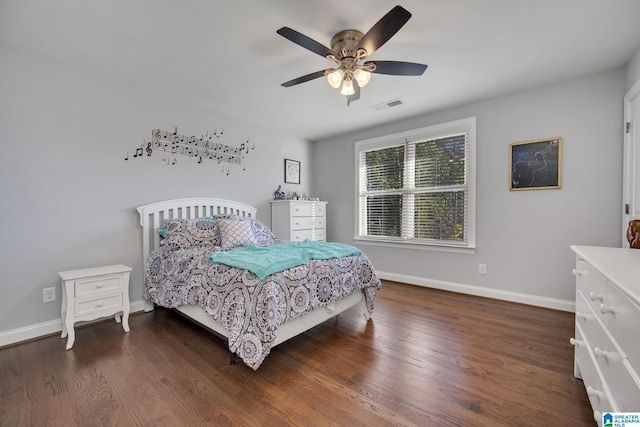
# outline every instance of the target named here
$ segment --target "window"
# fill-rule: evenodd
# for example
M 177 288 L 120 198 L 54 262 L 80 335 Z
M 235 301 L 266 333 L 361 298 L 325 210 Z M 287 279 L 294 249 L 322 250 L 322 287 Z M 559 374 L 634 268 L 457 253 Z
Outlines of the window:
M 387 244 L 411 244 L 474 249 L 475 243 L 475 117 L 465 119 L 356 143 L 356 156 L 358 196 L 356 238 L 362 242 L 377 242 Z

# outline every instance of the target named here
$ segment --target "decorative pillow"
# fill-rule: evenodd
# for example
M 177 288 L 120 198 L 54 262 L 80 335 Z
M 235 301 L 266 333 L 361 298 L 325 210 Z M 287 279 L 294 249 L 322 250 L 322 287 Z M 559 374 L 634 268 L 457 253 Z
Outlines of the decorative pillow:
M 163 245 L 168 245 L 183 249 L 201 245 L 208 246 L 220 246 L 220 233 L 218 229 L 217 221 L 206 219 L 171 219 L 164 222 L 165 231 L 167 236 L 163 241 Z
M 221 245 L 223 249 L 229 249 L 250 244 L 256 245 L 257 243 L 251 224 L 253 220 L 236 218 L 233 219 L 217 217 L 219 218 L 217 222 L 221 239 Z
M 251 219 L 251 225 L 252 231 L 256 241 L 259 246 L 269 246 L 275 243 L 279 243 L 281 242 L 264 223 L 256 219 Z
M 158 235 L 159 234 L 162 238 L 166 238 L 167 236 L 166 228 L 165 225 L 163 225 L 157 228 Z M 212 216 L 203 216 L 205 217 L 200 217 L 197 219 L 202 220 L 214 220 L 216 219 Z

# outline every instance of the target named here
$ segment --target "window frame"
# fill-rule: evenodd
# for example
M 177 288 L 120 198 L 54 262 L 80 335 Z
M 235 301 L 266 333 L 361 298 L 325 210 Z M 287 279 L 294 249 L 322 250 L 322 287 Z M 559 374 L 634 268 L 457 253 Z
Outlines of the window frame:
M 476 116 L 447 122 L 425 127 L 355 142 L 355 200 L 354 241 L 360 244 L 380 246 L 395 247 L 451 252 L 474 253 L 476 246 Z M 440 242 L 431 240 L 427 241 L 381 236 L 360 235 L 361 206 L 360 195 L 360 156 L 362 152 L 367 151 L 386 148 L 403 144 L 407 141 L 413 142 L 443 138 L 460 132 L 466 132 L 468 136 L 466 149 L 468 202 L 468 225 L 466 242 Z

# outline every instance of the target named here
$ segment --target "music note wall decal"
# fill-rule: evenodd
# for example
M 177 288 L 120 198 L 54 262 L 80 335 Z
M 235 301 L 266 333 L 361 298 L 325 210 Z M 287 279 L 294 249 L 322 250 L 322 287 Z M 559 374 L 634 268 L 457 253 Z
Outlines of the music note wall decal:
M 173 132 L 156 129 L 152 130 L 152 137 L 151 141 L 145 141 L 140 147 L 135 149 L 134 158 L 142 157 L 145 151 L 150 158 L 154 150 L 163 151 L 175 155 L 182 155 L 197 158 L 196 164 L 202 164 L 204 159 L 215 160 L 217 164 L 224 163 L 242 165 L 244 170 L 246 170 L 245 157 L 250 151 L 255 149 L 255 143 L 250 147 L 249 138 L 238 146 L 228 145 L 221 142 L 213 142 L 212 137 L 221 140 L 224 134 L 224 130 L 221 127 L 220 131 L 216 128 L 213 133 L 208 132 L 199 137 L 182 135 L 178 133 L 177 127 L 175 127 Z M 167 165 L 171 164 L 175 165 L 178 162 L 174 156 L 174 161 L 164 158 L 161 160 Z M 124 160 L 128 160 L 129 153 Z M 221 172 L 225 172 L 224 166 Z M 229 174 L 229 168 L 225 171 Z

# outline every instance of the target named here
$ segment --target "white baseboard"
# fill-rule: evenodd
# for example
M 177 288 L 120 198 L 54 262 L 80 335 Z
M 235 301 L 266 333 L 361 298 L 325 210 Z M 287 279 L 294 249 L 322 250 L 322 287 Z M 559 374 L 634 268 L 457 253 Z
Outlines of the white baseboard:
M 478 296 L 502 300 L 570 312 L 575 312 L 575 301 L 570 301 L 544 297 L 477 286 L 444 281 L 413 276 L 377 271 L 378 275 L 381 279 L 414 285 Z
M 7 331 L 0 331 L 0 347 L 14 344 L 61 332 L 62 330 L 62 320 L 59 319 L 54 320 L 27 326 Z M 145 307 L 145 301 L 141 300 L 130 303 L 130 312 L 133 313 L 143 311 Z

